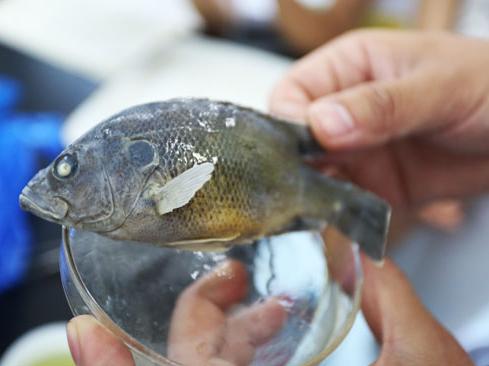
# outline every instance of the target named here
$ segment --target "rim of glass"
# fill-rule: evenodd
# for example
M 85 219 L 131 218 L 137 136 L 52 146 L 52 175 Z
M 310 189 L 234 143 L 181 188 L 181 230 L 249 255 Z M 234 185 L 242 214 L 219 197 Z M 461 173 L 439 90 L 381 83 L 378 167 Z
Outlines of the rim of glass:
M 300 366 L 313 366 L 317 365 L 326 359 L 342 342 L 350 331 L 354 323 L 360 309 L 360 304 L 364 278 L 360 259 L 359 246 L 356 242 L 351 242 L 351 247 L 354 263 L 355 277 L 356 275 L 355 287 L 352 299 L 352 307 L 345 320 L 344 324 L 336 337 L 326 345 L 326 346 L 322 351 L 302 365 Z
M 71 280 L 80 296 L 92 315 L 115 335 L 119 338 L 132 350 L 143 356 L 151 362 L 164 366 L 186 366 L 169 359 L 141 343 L 116 324 L 105 311 L 97 302 L 88 289 L 80 275 L 72 254 L 69 236 L 70 227 L 62 226 L 62 248 L 65 259 Z M 363 285 L 363 274 L 361 266 L 358 244 L 352 243 L 352 249 L 356 276 L 355 287 L 352 300 L 352 306 L 340 331 L 336 337 L 331 341 L 327 345 L 323 350 L 309 360 L 302 364 L 302 366 L 313 366 L 317 365 L 321 362 L 337 348 L 352 328 L 360 307 L 361 292 Z M 67 293 L 65 288 L 63 287 L 67 301 L 72 312 L 76 315 L 76 312 Z

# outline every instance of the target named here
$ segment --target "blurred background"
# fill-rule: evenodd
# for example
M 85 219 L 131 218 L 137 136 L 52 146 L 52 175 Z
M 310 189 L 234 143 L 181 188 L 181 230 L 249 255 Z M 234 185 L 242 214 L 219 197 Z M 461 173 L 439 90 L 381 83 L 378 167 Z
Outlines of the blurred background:
M 13 361 L 20 349 L 48 349 L 45 339 L 59 354 L 48 365 L 70 365 L 63 331 L 65 323 L 71 316 L 59 280 L 58 265 L 60 227 L 39 220 L 20 211 L 16 200 L 20 190 L 36 171 L 47 164 L 64 146 L 104 118 L 130 105 L 180 96 L 201 96 L 230 100 L 266 111 L 268 94 L 275 83 L 294 60 L 345 31 L 363 27 L 413 28 L 447 30 L 475 37 L 489 37 L 489 2 L 482 0 L 197 0 L 83 0 L 0 0 L 0 193 L 0 365 L 10 366 L 20 364 Z M 489 201 L 484 197 L 472 203 L 443 202 L 422 212 L 418 217 L 398 217 L 389 252 L 407 273 L 425 303 L 475 357 L 482 357 L 476 349 L 489 344 L 489 288 L 485 282 L 489 275 L 487 260 L 489 253 L 487 219 L 489 215 Z M 327 363 L 334 365 L 362 365 L 373 361 L 376 353 L 375 344 L 363 320 L 359 319 L 350 335 Z

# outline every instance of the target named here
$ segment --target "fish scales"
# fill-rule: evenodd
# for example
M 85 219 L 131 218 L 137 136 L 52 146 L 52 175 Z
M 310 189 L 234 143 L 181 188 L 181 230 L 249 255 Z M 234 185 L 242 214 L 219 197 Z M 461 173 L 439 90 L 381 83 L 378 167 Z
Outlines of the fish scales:
M 327 221 L 360 243 L 373 258 L 382 258 L 389 217 L 389 207 L 384 201 L 352 185 L 321 176 L 304 163 L 304 146 L 315 146 L 305 127 L 295 126 L 253 110 L 229 103 L 193 98 L 146 104 L 128 109 L 101 123 L 70 146 L 46 169 L 40 172 L 23 191 L 20 201 L 23 207 L 49 220 L 81 229 L 92 230 L 115 239 L 133 240 L 192 249 L 199 248 L 215 249 L 250 242 L 260 237 L 304 227 L 320 227 Z M 60 176 L 70 170 L 70 160 L 74 170 L 67 176 Z
M 295 138 L 286 132 L 275 129 L 257 114 L 248 110 L 238 110 L 232 105 L 216 103 L 214 107 L 209 107 L 205 100 L 182 112 L 178 102 L 166 109 L 161 109 L 156 116 L 136 109 L 133 118 L 127 118 L 122 122 L 115 120 L 113 124 L 103 127 L 113 129 L 116 135 L 127 130 L 129 135 L 150 141 L 159 146 L 160 166 L 157 168 L 162 176 L 168 179 L 177 176 L 192 166 L 203 161 L 217 162 L 212 180 L 205 184 L 186 207 L 178 209 L 162 217 L 154 217 L 152 210 L 141 210 L 141 214 L 130 218 L 129 228 L 147 220 L 155 221 L 151 226 L 153 230 L 140 233 L 142 241 L 156 242 L 163 237 L 166 242 L 184 241 L 196 238 L 225 238 L 238 235 L 242 238 L 261 236 L 274 229 L 267 217 L 272 217 L 273 212 L 281 211 L 282 226 L 298 215 L 299 202 L 264 198 L 273 196 L 278 184 L 284 185 L 282 193 L 292 198 L 300 196 L 292 194 L 297 188 L 297 182 L 293 177 L 287 176 L 289 171 L 296 171 L 301 161 L 290 146 Z M 225 121 L 231 117 L 235 122 L 233 127 L 226 126 Z M 262 135 L 261 141 L 253 137 L 258 134 Z M 181 234 L 181 227 L 185 227 L 186 235 Z M 125 231 L 114 235 L 126 236 Z M 140 109 L 154 109 L 151 105 Z M 221 138 L 224 132 L 227 138 Z M 289 182 L 289 188 L 284 184 Z

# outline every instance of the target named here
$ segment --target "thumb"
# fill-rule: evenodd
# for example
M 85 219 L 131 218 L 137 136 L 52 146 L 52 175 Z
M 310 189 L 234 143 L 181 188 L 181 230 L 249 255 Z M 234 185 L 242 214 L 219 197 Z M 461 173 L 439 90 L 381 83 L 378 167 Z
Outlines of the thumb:
M 67 324 L 67 332 L 69 347 L 76 365 L 79 366 L 107 366 L 111 365 L 128 366 L 133 366 L 134 362 L 130 351 L 120 340 L 91 316 L 87 315 L 82 315 L 74 318 Z
M 334 94 L 330 94 L 320 98 L 310 105 L 307 112 L 309 122 L 316 137 L 320 143 L 329 148 L 338 148 L 365 147 L 380 144 L 390 140 L 422 130 L 434 128 L 447 120 L 443 117 L 450 114 L 446 109 L 451 108 L 446 99 L 442 101 L 438 92 L 426 93 L 426 77 L 424 72 L 401 79 L 378 81 L 361 84 Z
M 411 285 L 399 269 L 387 259 L 381 269 L 362 254 L 362 262 L 365 274 L 365 280 L 362 298 L 362 311 L 372 331 L 382 346 L 382 351 L 377 365 L 390 365 L 395 364 L 404 365 L 472 365 L 469 357 L 449 332 L 439 323 L 435 319 L 423 305 L 416 295 Z

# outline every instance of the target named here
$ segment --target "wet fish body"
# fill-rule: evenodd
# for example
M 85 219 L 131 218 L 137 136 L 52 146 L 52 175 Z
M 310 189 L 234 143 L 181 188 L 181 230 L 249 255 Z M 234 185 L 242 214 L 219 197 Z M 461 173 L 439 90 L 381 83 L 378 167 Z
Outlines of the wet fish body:
M 306 128 L 282 121 L 253 110 L 224 102 L 189 98 L 146 104 L 128 109 L 99 124 L 70 146 L 51 164 L 35 176 L 22 192 L 20 202 L 22 207 L 48 220 L 85 230 L 95 231 L 115 239 L 132 240 L 183 248 L 220 248 L 235 244 L 248 243 L 260 237 L 301 228 L 318 228 L 328 222 L 359 243 L 369 255 L 377 259 L 382 259 L 389 218 L 389 207 L 383 200 L 350 184 L 320 175 L 304 163 L 304 154 L 315 145 Z

